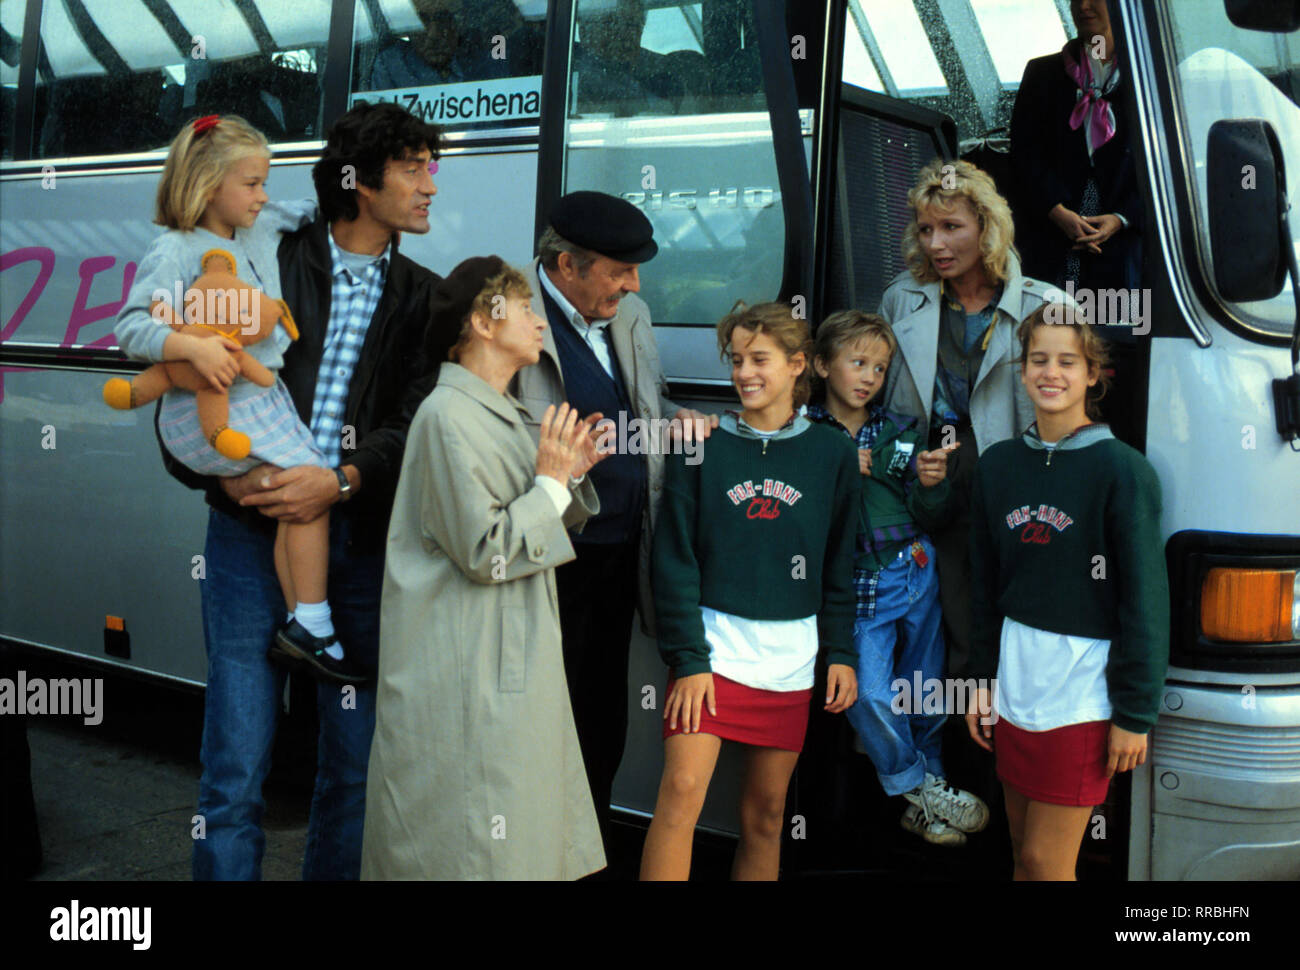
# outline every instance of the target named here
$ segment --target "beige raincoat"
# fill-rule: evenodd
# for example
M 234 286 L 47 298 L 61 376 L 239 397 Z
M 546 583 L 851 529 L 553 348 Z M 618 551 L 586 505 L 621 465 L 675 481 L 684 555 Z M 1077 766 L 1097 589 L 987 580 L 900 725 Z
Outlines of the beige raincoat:
M 443 363 L 436 389 L 424 400 L 411 425 L 388 536 L 382 604 L 376 726 L 370 755 L 361 874 L 363 879 L 574 879 L 604 867 L 605 858 L 575 730 L 563 667 L 554 567 L 575 558 L 565 527 L 579 524 L 599 509 L 589 479 L 575 488 L 563 521 L 545 491 L 534 483 L 537 446 L 526 428 L 527 410 L 458 364 Z

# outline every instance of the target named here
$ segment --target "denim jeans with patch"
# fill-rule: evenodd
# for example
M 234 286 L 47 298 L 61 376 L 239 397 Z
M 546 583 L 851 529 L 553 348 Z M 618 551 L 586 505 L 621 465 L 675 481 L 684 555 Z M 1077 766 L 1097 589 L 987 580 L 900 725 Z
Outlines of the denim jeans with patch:
M 921 683 L 941 681 L 944 675 L 944 651 L 934 547 L 926 537 L 918 539 L 929 561 L 924 568 L 916 563 L 908 546 L 896 559 L 878 573 L 873 616 L 856 620 L 854 637 L 857 654 L 858 699 L 846 713 L 874 765 L 884 791 L 893 797 L 922 785 L 926 772 L 944 777 L 940 748 L 944 713 L 921 714 L 922 697 L 912 697 L 917 673 Z M 906 694 L 896 691 L 893 686 L 899 678 L 907 682 Z M 895 706 L 903 706 L 903 713 L 895 713 Z
M 194 841 L 193 875 L 196 880 L 259 880 L 266 839 L 260 825 L 264 807 L 262 787 L 269 768 L 286 673 L 266 660 L 274 633 L 285 620 L 285 607 L 273 564 L 273 534 L 263 534 L 212 508 L 205 548 L 206 574 L 201 589 L 208 672 L 201 757 L 202 767 L 198 813 L 203 819 L 204 837 Z M 316 688 L 320 727 L 316 781 L 309 819 L 303 879 L 356 880 L 359 876 L 367 765 L 375 718 L 374 683 L 353 689 L 322 683 Z M 373 674 L 377 666 L 380 598 L 383 574 L 383 553 L 361 554 L 349 547 L 349 522 L 337 514 L 331 520 L 328 594 L 336 632 L 349 660 Z

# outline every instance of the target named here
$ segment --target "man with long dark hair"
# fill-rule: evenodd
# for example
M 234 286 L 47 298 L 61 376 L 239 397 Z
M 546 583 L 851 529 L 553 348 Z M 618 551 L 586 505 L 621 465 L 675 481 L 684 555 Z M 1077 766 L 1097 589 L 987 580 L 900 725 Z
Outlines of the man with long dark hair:
M 385 539 L 409 422 L 435 380 L 423 350 L 432 290 L 439 277 L 396 252 L 400 232 L 426 233 L 442 131 L 392 104 L 360 104 L 335 121 L 313 175 L 321 212 L 314 223 L 284 238 L 278 252 L 283 293 L 302 335 L 286 353 L 282 376 L 303 420 L 333 467 L 258 468 L 239 478 L 203 479 L 169 462 L 173 476 L 207 493 L 210 512 L 201 595 L 209 663 L 194 870 L 195 879 L 258 879 L 264 849 L 262 784 L 268 771 L 281 693 L 288 657 L 267 657 L 275 632 L 287 619 L 271 553 L 276 520 L 309 521 L 331 505 L 329 595 L 339 642 L 366 681 L 354 687 L 318 683 L 318 765 L 307 838 L 303 879 L 357 879 L 359 872 L 367 761 L 375 715 L 373 679 L 378 663 L 379 612 Z

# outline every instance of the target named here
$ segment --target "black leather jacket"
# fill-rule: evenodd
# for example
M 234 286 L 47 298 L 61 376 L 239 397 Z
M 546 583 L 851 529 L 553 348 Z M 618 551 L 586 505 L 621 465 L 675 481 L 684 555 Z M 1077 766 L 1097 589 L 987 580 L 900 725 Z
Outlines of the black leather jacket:
M 352 542 L 368 551 L 383 549 L 409 425 L 419 405 L 432 389 L 436 376 L 426 360 L 424 342 L 437 275 L 399 254 L 394 244 L 383 291 L 350 383 L 343 426 L 355 429 L 355 449 L 342 451 L 342 464 L 353 464 L 361 474 L 361 486 L 353 500 L 332 506 L 331 513 L 352 519 Z M 281 375 L 304 423 L 309 424 L 330 310 L 332 268 L 324 218 L 283 238 L 278 250 L 282 292 L 302 336 L 286 352 Z M 277 521 L 229 500 L 216 478 L 195 474 L 162 449 L 164 464 L 170 474 L 189 487 L 205 490 L 208 504 L 263 531 L 273 531 Z

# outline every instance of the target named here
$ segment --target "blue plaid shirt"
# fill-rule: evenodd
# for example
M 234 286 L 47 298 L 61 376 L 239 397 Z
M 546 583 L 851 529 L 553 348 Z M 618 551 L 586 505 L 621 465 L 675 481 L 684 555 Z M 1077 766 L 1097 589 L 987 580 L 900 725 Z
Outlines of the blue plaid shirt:
M 885 423 L 884 409 L 880 404 L 873 402 L 868 405 L 867 418 L 855 436 L 850 434 L 848 429 L 825 408 L 817 404 L 808 404 L 807 415 L 811 420 L 826 424 L 853 438 L 857 449 L 872 449 Z M 879 571 L 854 567 L 853 583 L 856 599 L 856 617 L 860 619 L 874 619 L 876 594 L 879 577 Z
M 341 463 L 343 425 L 350 381 L 357 365 L 369 325 L 381 298 L 392 248 L 391 243 L 378 260 L 367 264 L 361 276 L 355 275 L 345 264 L 331 232 L 327 232 L 332 266 L 331 308 L 313 402 L 310 426 L 313 438 L 331 467 L 338 467 Z

